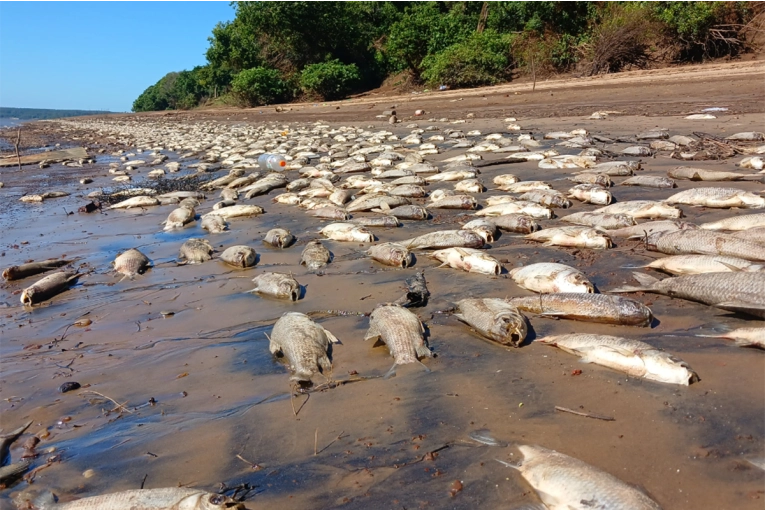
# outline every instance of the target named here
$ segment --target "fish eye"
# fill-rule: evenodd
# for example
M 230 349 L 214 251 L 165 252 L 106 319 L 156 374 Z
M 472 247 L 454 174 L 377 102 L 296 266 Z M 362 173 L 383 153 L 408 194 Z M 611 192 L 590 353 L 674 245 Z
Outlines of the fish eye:
M 217 494 L 213 495 L 210 495 L 209 502 L 214 505 L 220 505 L 224 503 L 225 501 L 225 496 Z

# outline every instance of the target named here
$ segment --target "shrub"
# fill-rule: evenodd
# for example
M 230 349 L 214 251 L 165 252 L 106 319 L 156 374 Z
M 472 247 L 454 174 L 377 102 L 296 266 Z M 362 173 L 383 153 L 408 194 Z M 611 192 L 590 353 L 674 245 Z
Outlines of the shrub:
M 423 69 L 422 76 L 431 86 L 446 85 L 453 87 L 473 87 L 496 84 L 509 79 L 512 61 L 510 53 L 510 37 L 490 30 L 480 33 L 476 32 L 462 42 L 450 46 L 439 53 L 427 56 L 423 61 Z
M 232 81 L 231 88 L 232 93 L 237 100 L 242 104 L 246 106 L 258 106 L 273 103 L 284 100 L 287 96 L 289 88 L 287 84 L 281 77 L 278 70 L 261 67 L 255 67 L 255 68 L 244 70 L 237 74 Z
M 306 66 L 302 71 L 300 77 L 300 86 L 305 93 L 312 95 L 316 95 L 327 100 L 340 99 L 346 96 L 360 80 L 359 68 L 354 64 L 346 65 L 337 60 L 330 61 Z

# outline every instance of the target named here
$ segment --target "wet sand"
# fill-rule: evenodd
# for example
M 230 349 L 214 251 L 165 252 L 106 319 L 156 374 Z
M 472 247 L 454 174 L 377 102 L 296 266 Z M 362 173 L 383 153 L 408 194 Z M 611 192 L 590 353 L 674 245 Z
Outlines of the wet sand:
M 78 257 L 85 275 L 74 288 L 33 309 L 21 308 L 17 292 L 37 278 L 5 283 L 0 290 L 0 408 L 3 430 L 34 419 L 30 432 L 51 431 L 38 450 L 54 446 L 62 459 L 38 474 L 32 486 L 22 482 L 0 494 L 0 506 L 18 491 L 52 489 L 65 500 L 131 488 L 188 485 L 208 489 L 247 483 L 255 487 L 247 508 L 513 508 L 538 499 L 517 472 L 494 461 L 518 459 L 512 443 L 542 445 L 583 460 L 645 490 L 666 510 L 710 508 L 762 509 L 765 474 L 744 459 L 765 455 L 765 358 L 762 351 L 737 348 L 726 340 L 693 336 L 712 327 L 763 324 L 700 304 L 642 293 L 628 295 L 650 306 L 657 319 L 650 329 L 547 319 L 528 314 L 531 331 L 523 347 L 510 350 L 482 338 L 444 311 L 464 297 L 500 297 L 530 295 L 503 274 L 496 278 L 444 268 L 420 251 L 414 267 L 397 271 L 362 256 L 368 245 L 323 241 L 335 259 L 317 274 L 298 265 L 302 248 L 326 222 L 306 215 L 302 209 L 270 202 L 279 191 L 244 202 L 265 207 L 264 216 L 229 220 L 230 231 L 210 236 L 196 223 L 180 231 L 162 233 L 160 224 L 176 206 L 72 215 L 88 192 L 111 184 L 106 155 L 94 165 L 81 168 L 3 170 L 2 267 L 57 256 Z M 690 388 L 639 380 L 600 366 L 580 364 L 575 357 L 533 341 L 537 337 L 576 332 L 595 332 L 643 340 L 679 356 L 701 376 Z M 333 350 L 333 377 L 345 385 L 291 398 L 287 368 L 269 354 L 266 332 L 285 311 L 343 311 L 345 315 L 315 314 L 316 319 L 342 341 Z M 425 361 L 432 373 L 407 365 L 393 379 L 381 379 L 393 362 L 386 349 L 363 340 L 371 309 L 402 296 L 405 278 L 424 268 L 432 298 L 426 308 L 413 309 L 427 326 L 429 343 L 437 357 Z M 545 247 L 504 232 L 488 250 L 507 269 L 534 262 L 558 261 L 582 269 L 601 292 L 634 282 L 625 266 L 641 265 L 659 257 L 636 241 L 617 240 L 615 249 L 601 251 Z M 630 136 L 654 126 L 668 129 L 671 135 L 700 131 L 721 136 L 741 131 L 763 131 L 762 113 L 728 113 L 710 121 L 691 121 L 678 117 L 614 116 L 598 121 L 583 117 L 519 117 L 519 123 L 539 139 L 547 131 L 581 128 L 606 136 Z M 175 266 L 180 244 L 190 237 L 205 237 L 221 252 L 228 246 L 247 243 L 260 254 L 257 267 L 237 271 L 216 259 L 199 265 Z M 264 271 L 292 272 L 307 291 L 295 304 L 248 294 L 254 276 Z M 380 241 L 398 241 L 438 229 L 451 229 L 473 218 L 470 211 L 432 210 L 436 218 L 425 222 L 406 221 L 398 229 L 371 229 Z M 495 175 L 512 172 L 524 180 L 544 179 L 561 192 L 571 188 L 570 170 L 542 170 L 530 162 L 482 168 L 480 177 L 489 188 Z M 617 201 L 666 198 L 680 190 L 706 185 L 763 191 L 760 182 L 701 183 L 679 180 L 676 190 L 616 186 L 611 189 Z M 126 248 L 140 248 L 156 266 L 133 281 L 110 274 L 109 263 Z M 274 225 L 290 229 L 299 242 L 284 251 L 267 247 L 260 240 Z M 502 117 L 459 124 L 419 121 L 420 125 L 504 133 Z M 643 159 L 643 175 L 666 175 L 667 169 L 685 164 L 661 154 Z M 731 216 L 734 211 L 681 206 L 689 222 L 700 223 Z M 36 204 L 18 203 L 20 195 L 53 188 L 71 191 L 73 195 Z M 488 447 L 469 440 L 469 433 L 484 428 L 509 447 Z M 736 159 L 694 162 L 687 165 L 735 172 Z M 555 405 L 612 417 L 608 422 L 556 412 Z M 599 207 L 575 202 L 569 210 L 556 209 L 558 216 Z M 58 386 L 76 380 L 84 388 L 61 395 Z M 366 118 L 355 124 L 388 130 L 387 123 Z M 459 148 L 426 158 L 436 162 L 463 153 Z M 203 215 L 218 198 L 211 192 L 197 212 Z M 462 480 L 464 489 L 452 498 L 448 490 L 454 480 Z M 93 320 L 88 328 L 67 327 L 80 317 Z M 426 189 L 452 189 L 454 183 L 435 183 Z M 95 178 L 88 187 L 76 183 L 83 175 Z M 401 124 L 390 129 L 401 136 L 410 132 Z M 18 442 L 12 450 L 14 460 L 23 452 Z M 477 194 L 480 202 L 500 191 Z

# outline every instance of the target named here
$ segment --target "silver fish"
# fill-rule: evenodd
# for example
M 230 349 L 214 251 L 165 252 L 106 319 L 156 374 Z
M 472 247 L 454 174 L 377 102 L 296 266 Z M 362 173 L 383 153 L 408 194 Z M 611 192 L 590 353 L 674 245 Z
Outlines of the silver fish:
M 627 214 L 636 219 L 649 219 L 660 218 L 675 219 L 683 216 L 683 212 L 679 209 L 661 202 L 646 200 L 636 200 L 615 203 L 595 210 L 594 212 L 613 214 Z
M 568 190 L 569 196 L 585 203 L 589 203 L 599 205 L 607 205 L 611 203 L 613 198 L 611 192 L 599 185 L 593 184 L 580 184 Z
M 756 213 L 754 214 L 738 215 L 714 222 L 710 222 L 699 225 L 699 228 L 707 230 L 727 230 L 738 231 L 747 230 L 751 228 L 765 227 L 765 213 Z
M 527 325 L 525 317 L 519 312 L 517 308 L 504 299 L 484 298 L 482 299 L 463 299 L 456 303 L 460 313 L 454 315 L 454 317 L 470 326 L 483 336 L 504 345 L 519 347 L 525 339 L 527 334 Z
M 653 318 L 651 310 L 640 302 L 618 296 L 584 293 L 555 293 L 532 296 L 510 298 L 510 303 L 522 310 L 545 316 L 600 323 L 636 326 L 649 326 Z
M 347 220 L 351 217 L 346 210 L 340 207 L 331 205 L 329 206 L 318 207 L 311 210 L 308 214 L 315 217 L 324 219 L 341 220 Z
M 160 202 L 157 198 L 148 196 L 135 196 L 120 202 L 109 207 L 109 209 L 124 209 L 153 206 L 160 205 Z
M 207 240 L 192 238 L 183 243 L 180 249 L 179 260 L 189 264 L 201 263 L 210 260 L 213 252 L 213 247 Z
M 728 208 L 732 207 L 749 208 L 765 208 L 765 198 L 756 194 L 735 188 L 694 188 L 682 191 L 667 198 L 665 202 L 671 204 L 683 204 L 719 208 Z
M 571 334 L 545 337 L 539 340 L 541 343 L 557 347 L 568 353 L 579 356 L 584 363 L 592 363 L 608 367 L 628 374 L 633 376 L 670 384 L 688 385 L 699 380 L 698 375 L 692 370 L 688 364 L 677 358 L 646 343 L 635 340 L 613 336 L 593 334 Z
M 394 364 L 385 376 L 387 378 L 395 375 L 396 367 L 400 365 L 412 363 L 420 363 L 418 358 L 434 356 L 424 341 L 423 335 L 425 331 L 422 324 L 416 315 L 400 305 L 388 303 L 378 305 L 370 315 L 370 325 L 364 340 L 376 339 L 386 344 L 394 360 Z
M 496 276 L 501 273 L 502 267 L 498 260 L 484 251 L 470 248 L 457 247 L 453 247 L 435 251 L 429 255 L 443 263 L 440 267 L 447 266 L 473 273 L 486 274 Z
M 266 272 L 255 277 L 252 281 L 256 284 L 254 288 L 249 291 L 281 299 L 289 299 L 296 302 L 300 297 L 301 289 L 300 285 L 291 274 Z
M 57 259 L 49 259 L 40 261 L 26 263 L 16 266 L 12 266 L 3 270 L 2 275 L 6 281 L 17 280 L 52 270 L 73 262 L 73 260 Z
M 612 186 L 612 181 L 607 174 L 595 173 L 590 173 L 586 172 L 584 173 L 580 173 L 573 176 L 566 178 L 569 180 L 576 183 L 581 184 L 594 184 L 602 186 L 606 188 Z
M 257 215 L 265 213 L 264 212 L 263 208 L 255 205 L 247 204 L 239 204 L 210 212 L 204 215 L 203 218 L 214 215 L 219 216 L 224 219 L 239 217 L 244 217 Z
M 164 230 L 167 231 L 181 228 L 187 224 L 194 220 L 196 214 L 193 208 L 180 207 L 172 211 L 165 222 Z
M 646 247 L 650 250 L 670 255 L 698 254 L 699 255 L 728 256 L 755 261 L 765 261 L 765 255 L 760 244 L 719 232 L 696 229 L 697 230 L 683 230 L 652 233 L 646 239 Z
M 328 378 L 331 376 L 332 367 L 329 355 L 330 343 L 339 343 L 338 339 L 330 332 L 304 314 L 296 312 L 287 312 L 275 323 L 269 339 L 269 349 L 272 354 L 281 353 L 286 359 L 289 364 L 292 374 L 290 380 L 295 383 L 310 383 L 312 376 L 319 371 Z
M 617 229 L 609 230 L 609 236 L 614 237 L 644 237 L 653 233 L 677 231 L 678 230 L 690 230 L 699 228 L 694 224 L 680 221 L 666 220 L 648 222 L 629 227 L 625 227 Z
M 201 223 L 201 227 L 211 233 L 220 233 L 227 230 L 228 226 L 225 220 L 221 216 L 215 215 L 205 215 L 202 219 Z
M 755 271 L 760 271 L 765 270 L 765 264 L 756 264 L 750 261 L 734 257 L 724 256 L 694 255 L 677 255 L 658 259 L 642 267 L 655 269 L 674 275 L 697 274 L 716 272 Z
M 368 249 L 366 253 L 370 258 L 386 265 L 404 268 L 410 267 L 413 263 L 413 256 L 407 248 L 401 244 L 388 242 L 375 245 Z
M 511 269 L 509 273 L 510 277 L 521 287 L 536 293 L 549 293 L 572 292 L 594 293 L 594 285 L 587 279 L 586 275 L 577 269 L 567 265 L 555 263 L 536 263 L 525 266 Z
M 485 243 L 482 237 L 474 232 L 467 230 L 446 230 L 442 231 L 431 232 L 405 241 L 400 241 L 400 243 L 410 249 L 434 249 L 439 248 L 462 247 L 478 248 L 482 247 Z
M 288 247 L 295 241 L 295 237 L 289 232 L 291 231 L 281 228 L 275 228 L 268 231 L 265 236 L 263 242 L 282 249 Z
M 21 296 L 21 304 L 31 306 L 31 305 L 45 301 L 66 290 L 77 281 L 80 274 L 72 271 L 59 271 L 44 277 L 22 291 Z
M 114 261 L 113 264 L 115 271 L 122 274 L 126 277 L 133 279 L 138 275 L 143 274 L 147 268 L 151 266 L 151 262 L 148 257 L 138 250 L 136 249 L 129 249 L 117 256 Z
M 649 275 L 640 273 L 633 273 L 634 278 L 639 282 L 640 286 L 625 286 L 611 291 L 614 292 L 653 292 L 676 298 L 699 302 L 726 310 L 742 313 L 765 319 L 765 272 L 734 272 L 730 273 L 710 273 L 679 276 L 659 280 Z
M 243 268 L 251 267 L 256 264 L 257 254 L 254 249 L 244 245 L 236 245 L 228 248 L 221 253 L 220 258 L 226 263 L 233 266 Z
M 356 212 L 369 211 L 373 209 L 380 209 L 383 203 L 389 208 L 393 208 L 411 203 L 406 197 L 379 195 L 364 195 L 352 201 L 346 207 L 347 212 Z
M 666 177 L 658 176 L 641 175 L 631 177 L 618 184 L 622 186 L 638 186 L 656 188 L 675 188 L 677 185 L 674 180 Z
M 536 445 L 522 445 L 517 447 L 523 456 L 522 464 L 518 466 L 503 462 L 503 464 L 518 470 L 529 484 L 533 487 L 544 503 L 552 510 L 662 510 L 659 505 L 643 493 L 615 477 L 580 460 Z
M 471 210 L 476 209 L 478 204 L 475 198 L 469 195 L 453 195 L 451 196 L 447 196 L 439 200 L 432 201 L 429 206 L 435 209 L 456 209 Z
M 395 216 L 384 215 L 386 216 L 368 217 L 358 217 L 351 220 L 352 223 L 368 227 L 381 227 L 390 228 L 399 227 L 401 224 Z
M 306 245 L 301 254 L 300 264 L 305 265 L 307 269 L 312 270 L 318 269 L 328 264 L 331 259 L 331 254 L 319 240 L 313 240 Z
M 613 244 L 609 236 L 603 232 L 586 226 L 569 226 L 565 227 L 557 227 L 538 231 L 524 236 L 525 238 L 533 241 L 542 242 L 547 246 L 586 247 L 586 248 L 603 249 L 611 248 Z
M 580 225 L 590 226 L 607 230 L 619 229 L 636 225 L 635 219 L 632 216 L 623 214 L 612 214 L 589 212 L 579 212 L 559 218 L 565 222 Z
M 515 213 L 513 214 L 506 214 L 492 217 L 491 221 L 495 224 L 498 229 L 510 232 L 528 234 L 540 230 L 541 226 L 531 217 L 524 214 Z
M 132 490 L 85 498 L 70 502 L 58 504 L 51 506 L 51 510 L 163 510 L 173 509 L 194 510 L 245 510 L 245 505 L 225 495 L 207 492 L 200 489 L 173 487 L 170 488 Z
M 667 171 L 668 176 L 677 179 L 681 179 L 695 181 L 733 181 L 742 179 L 750 175 L 724 171 L 710 170 L 688 167 L 677 167 Z

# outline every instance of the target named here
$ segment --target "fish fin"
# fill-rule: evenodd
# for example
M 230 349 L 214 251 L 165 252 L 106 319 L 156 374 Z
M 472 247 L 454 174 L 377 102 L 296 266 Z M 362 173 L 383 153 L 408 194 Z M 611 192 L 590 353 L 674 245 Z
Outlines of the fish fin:
M 460 321 L 464 323 L 468 323 L 467 322 L 465 318 L 462 314 L 457 313 L 452 315 L 454 317 Z
M 765 306 L 764 306 L 749 302 L 733 301 L 726 301 L 728 302 L 719 303 L 712 306 L 728 311 L 744 313 L 761 317 L 765 317 Z
M 625 269 L 643 269 L 649 267 L 649 265 L 643 265 L 641 266 L 620 266 L 620 268 Z
M 260 288 L 256 287 L 252 289 L 247 291 L 244 291 L 244 293 L 254 293 L 258 292 L 259 289 Z
M 514 469 L 519 470 L 521 466 L 497 459 L 495 459 L 496 461 L 505 466 Z
M 389 370 L 383 377 L 383 379 L 388 379 L 396 376 L 396 371 L 397 365 L 395 362 L 392 367 Z
M 742 269 L 736 266 L 720 261 L 717 261 L 728 268 L 733 272 L 738 272 L 742 271 Z
M 342 342 L 329 331 L 326 329 L 322 327 L 322 328 L 326 335 L 328 340 L 330 341 L 330 343 L 342 344 Z
M 422 344 L 414 348 L 418 357 L 433 357 L 433 352 L 424 344 Z
M 552 246 L 556 246 L 552 241 L 548 241 L 544 243 L 543 242 L 542 246 L 546 246 L 548 247 Z
M 617 292 L 615 293 L 624 292 L 651 291 L 654 289 L 655 284 L 661 280 L 647 274 L 642 273 L 632 272 L 633 276 L 641 286 L 626 286 L 611 290 L 610 292 Z
M 431 369 L 421 362 L 419 361 L 416 362 L 423 368 L 423 370 L 427 373 L 431 373 Z
M 447 262 L 445 262 L 441 264 L 437 267 L 439 268 L 448 267 L 450 267 L 449 263 Z
M 383 202 L 380 203 L 380 207 L 379 208 L 383 211 L 390 211 L 391 209 L 388 203 L 383 201 Z

